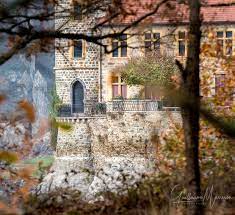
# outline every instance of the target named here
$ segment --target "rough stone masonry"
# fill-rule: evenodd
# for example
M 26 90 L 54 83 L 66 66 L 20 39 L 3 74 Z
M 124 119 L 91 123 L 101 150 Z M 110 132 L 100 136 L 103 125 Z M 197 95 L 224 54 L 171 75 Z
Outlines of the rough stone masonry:
M 160 144 L 164 144 L 164 140 L 160 138 L 162 133 L 171 130 L 171 123 L 181 123 L 180 112 L 157 111 L 159 112 L 131 113 L 108 113 L 106 116 L 97 118 L 97 117 L 72 120 L 72 128 L 71 132 L 59 130 L 56 157 L 53 167 L 40 186 L 41 192 L 48 192 L 57 188 L 69 188 L 79 190 L 87 197 L 92 197 L 103 191 L 116 191 L 121 190 L 141 179 L 142 174 L 151 173 L 155 168 L 155 163 L 157 152 L 155 143 L 152 137 L 157 134 Z

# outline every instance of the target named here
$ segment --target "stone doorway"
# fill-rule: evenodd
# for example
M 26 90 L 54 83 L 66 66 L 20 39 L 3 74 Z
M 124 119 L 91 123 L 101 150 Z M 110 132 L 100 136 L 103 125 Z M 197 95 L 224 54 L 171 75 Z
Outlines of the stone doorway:
M 84 113 L 84 88 L 81 82 L 80 81 L 76 81 L 73 85 L 72 94 L 72 112 L 75 113 Z

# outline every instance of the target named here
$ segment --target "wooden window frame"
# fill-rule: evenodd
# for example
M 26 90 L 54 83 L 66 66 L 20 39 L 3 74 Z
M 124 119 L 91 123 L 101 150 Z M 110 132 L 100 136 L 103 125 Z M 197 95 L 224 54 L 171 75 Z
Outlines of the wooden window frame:
M 161 46 L 160 42 L 161 34 L 160 32 L 145 32 L 144 35 L 144 53 L 146 54 L 152 51 L 158 50 L 157 51 L 160 53 L 161 51 Z M 146 43 L 150 43 L 150 50 L 148 51 L 147 52 Z M 159 45 L 159 48 L 157 49 L 155 47 L 156 41 Z M 150 38 L 146 38 L 146 34 L 150 34 Z M 159 34 L 159 37 L 157 38 L 155 38 L 155 34 L 156 35 Z
M 115 38 L 111 39 L 111 44 L 112 52 L 111 54 L 112 58 L 127 58 L 128 56 L 128 36 L 127 34 L 123 34 L 122 36 L 126 35 L 124 36 L 126 36 L 126 39 L 123 40 L 119 38 Z M 122 56 L 122 51 L 123 47 L 122 46 L 122 42 L 126 42 L 126 47 L 125 45 L 126 51 L 126 56 Z M 114 51 L 113 48 L 114 46 L 112 45 L 115 43 L 117 43 L 117 47 Z M 117 54 L 119 55 L 115 56 L 113 55 L 115 50 L 116 51 L 118 52 Z
M 127 88 L 127 84 L 126 83 L 122 81 L 122 78 L 120 74 L 115 74 L 117 75 L 113 75 L 113 77 L 116 77 L 118 81 L 119 82 L 113 82 L 112 80 L 112 99 L 115 99 L 115 97 L 113 97 L 113 88 L 114 84 L 116 86 L 118 86 L 118 96 L 122 96 L 122 86 L 126 86 Z M 127 99 L 125 98 L 123 97 L 123 99 Z M 126 96 L 127 98 L 127 95 Z
M 77 40 L 71 40 L 70 43 L 70 59 L 75 60 L 80 60 L 85 58 L 86 54 L 86 41 L 84 40 L 79 40 L 82 41 L 82 57 L 74 57 L 74 49 L 75 51 L 74 46 L 74 42 Z
M 217 44 L 219 44 L 218 42 L 219 40 L 222 44 L 222 56 L 226 56 L 228 57 L 233 56 L 234 49 L 233 45 L 234 47 L 234 40 L 233 42 L 234 32 L 231 30 L 217 30 L 216 33 L 216 40 Z M 227 47 L 226 43 L 227 45 L 227 41 L 231 41 L 232 45 L 231 43 L 231 54 L 227 54 L 227 50 L 226 49 Z M 227 37 L 227 33 L 229 32 L 233 32 L 232 33 L 231 37 Z M 218 37 L 218 33 L 222 33 L 222 37 Z M 217 54 L 219 54 L 218 52 L 217 50 Z
M 178 31 L 177 34 L 177 56 L 180 57 L 187 57 L 187 31 L 183 30 L 182 31 Z M 184 42 L 185 50 L 184 55 L 181 55 L 180 52 L 180 42 Z M 180 38 L 180 33 L 184 33 L 185 34 L 184 38 Z

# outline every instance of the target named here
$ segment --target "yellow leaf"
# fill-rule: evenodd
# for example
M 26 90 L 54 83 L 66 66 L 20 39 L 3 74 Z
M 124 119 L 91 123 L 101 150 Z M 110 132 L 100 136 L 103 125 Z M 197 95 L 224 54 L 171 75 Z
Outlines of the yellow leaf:
M 56 122 L 58 128 L 59 128 L 65 131 L 71 131 L 72 129 L 72 125 L 68 123 L 60 122 Z
M 16 153 L 5 151 L 0 151 L 0 160 L 4 161 L 8 163 L 14 163 L 18 161 L 19 159 Z

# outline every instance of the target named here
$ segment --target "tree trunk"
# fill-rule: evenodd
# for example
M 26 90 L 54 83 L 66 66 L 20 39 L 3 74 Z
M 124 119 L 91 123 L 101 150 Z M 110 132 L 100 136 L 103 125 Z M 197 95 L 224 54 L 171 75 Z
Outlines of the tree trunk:
M 190 19 L 188 39 L 188 54 L 184 76 L 183 78 L 184 84 L 183 88 L 188 97 L 189 102 L 191 98 L 195 99 L 193 102 L 193 107 L 186 105 L 182 107 L 183 126 L 184 130 L 185 142 L 186 168 L 186 182 L 187 194 L 191 194 L 193 196 L 201 196 L 200 181 L 199 153 L 199 113 L 200 97 L 200 93 L 199 62 L 201 33 L 200 6 L 200 0 L 188 0 L 189 7 L 190 13 Z M 187 210 L 187 214 L 202 214 L 202 208 L 200 204 L 192 203 L 194 204 L 188 204 Z

